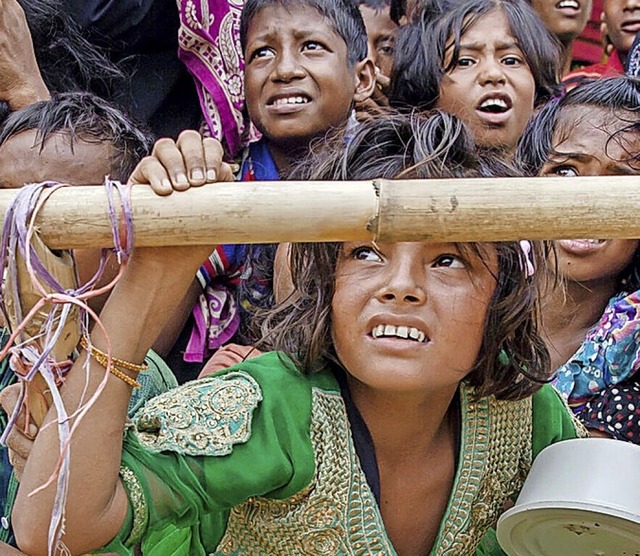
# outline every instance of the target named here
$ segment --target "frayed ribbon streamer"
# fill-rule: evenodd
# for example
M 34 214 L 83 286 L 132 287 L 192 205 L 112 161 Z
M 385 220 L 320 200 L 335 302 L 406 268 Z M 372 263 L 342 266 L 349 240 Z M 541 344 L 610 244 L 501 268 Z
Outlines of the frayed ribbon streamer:
M 71 438 L 77 426 L 106 384 L 109 368 L 96 392 L 72 413 L 67 413 L 58 386 L 62 380 L 64 363 L 54 361 L 50 355 L 64 328 L 74 306 L 79 308 L 78 326 L 81 335 L 88 335 L 90 319 L 94 319 L 99 327 L 104 329 L 96 314 L 87 306 L 87 300 L 111 290 L 122 274 L 133 248 L 133 224 L 130 197 L 130 188 L 106 177 L 104 184 L 108 201 L 108 211 L 112 229 L 114 249 L 103 249 L 99 267 L 93 277 L 85 284 L 70 290 L 64 288 L 45 267 L 31 244 L 34 233 L 37 214 L 51 194 L 68 185 L 51 182 L 26 185 L 18 191 L 6 214 L 0 249 L 0 270 L 4 276 L 11 276 L 12 289 L 7 292 L 7 283 L 4 279 L 0 297 L 0 307 L 6 316 L 6 298 L 11 297 L 14 302 L 16 329 L 12 331 L 6 346 L 0 352 L 0 361 L 10 355 L 10 368 L 18 373 L 22 387 L 19 401 L 0 440 L 4 444 L 11 429 L 15 424 L 24 402 L 27 382 L 33 380 L 38 372 L 43 376 L 57 412 L 57 423 L 60 442 L 60 457 L 54 471 L 45 484 L 34 491 L 32 495 L 57 481 L 55 500 L 48 534 L 49 554 L 53 555 L 62 544 L 66 495 L 69 483 L 69 460 L 68 451 Z M 42 298 L 23 316 L 17 277 L 17 253 L 23 256 L 32 283 Z M 121 267 L 118 275 L 107 285 L 96 289 L 110 255 L 114 253 Z M 30 338 L 24 333 L 25 328 L 47 303 L 52 305 L 39 333 Z M 120 199 L 120 219 L 113 199 L 116 190 Z M 112 348 L 107 341 L 109 357 Z M 85 362 L 85 373 L 88 369 L 88 358 Z M 69 422 L 75 417 L 72 427 Z

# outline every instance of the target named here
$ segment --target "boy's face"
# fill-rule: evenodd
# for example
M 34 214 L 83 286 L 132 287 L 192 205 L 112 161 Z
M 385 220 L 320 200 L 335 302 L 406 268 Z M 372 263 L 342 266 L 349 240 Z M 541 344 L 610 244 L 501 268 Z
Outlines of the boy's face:
M 365 5 L 360 5 L 359 8 L 366 27 L 368 39 L 368 55 L 384 76 L 390 77 L 394 58 L 395 43 L 398 27 L 390 18 L 388 6 L 383 9 L 375 9 Z
M 531 4 L 534 10 L 538 13 L 546 28 L 552 33 L 558 37 L 563 44 L 567 44 L 574 40 L 584 29 L 589 19 L 592 9 L 592 0 L 531 0 Z
M 306 6 L 286 7 L 277 4 L 263 8 L 252 19 L 247 30 L 245 80 L 246 105 L 252 122 L 274 146 L 288 148 L 307 147 L 310 140 L 323 135 L 331 128 L 343 126 L 348 119 L 354 100 L 363 100 L 371 94 L 373 85 L 373 64 L 366 60 L 370 83 L 362 90 L 363 81 L 361 74 L 366 62 L 361 62 L 352 67 L 348 64 L 346 44 L 317 10 Z
M 618 51 L 624 56 L 630 50 L 636 35 L 640 30 L 640 0 L 605 0 L 603 7 L 604 22 L 606 23 L 608 31 L 608 35 L 614 47 Z

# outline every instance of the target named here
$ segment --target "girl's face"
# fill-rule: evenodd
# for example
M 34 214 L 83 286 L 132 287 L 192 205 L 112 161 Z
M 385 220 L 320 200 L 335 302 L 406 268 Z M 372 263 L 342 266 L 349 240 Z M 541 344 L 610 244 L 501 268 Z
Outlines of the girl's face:
M 505 148 L 510 151 L 514 150 L 533 112 L 535 95 L 535 82 L 524 55 L 511 31 L 507 18 L 502 10 L 497 9 L 479 18 L 462 36 L 458 61 L 453 69 L 444 75 L 440 84 L 440 95 L 436 106 L 461 118 L 471 129 L 477 142 L 485 146 Z M 453 51 L 453 40 L 449 45 L 444 63 L 445 68 L 450 64 Z
M 613 135 L 616 130 L 628 124 L 609 110 L 582 106 L 567 108 L 560 116 L 553 139 L 554 152 L 550 155 L 541 172 L 542 176 L 560 176 L 627 175 L 640 173 L 640 167 L 631 157 L 640 150 L 640 142 L 637 135 L 630 133 Z M 561 240 L 555 242 L 558 261 L 558 271 L 567 279 L 583 283 L 615 280 L 631 261 L 638 246 L 638 240 Z M 634 115 L 618 114 L 631 122 Z
M 487 247 L 483 260 L 469 250 L 463 254 L 454 243 L 403 243 L 375 245 L 355 242 L 344 244 L 336 268 L 336 281 L 332 307 L 332 336 L 337 355 L 351 377 L 367 388 L 388 392 L 421 393 L 452 392 L 473 367 L 481 346 L 488 307 L 496 285 L 497 255 L 493 247 Z

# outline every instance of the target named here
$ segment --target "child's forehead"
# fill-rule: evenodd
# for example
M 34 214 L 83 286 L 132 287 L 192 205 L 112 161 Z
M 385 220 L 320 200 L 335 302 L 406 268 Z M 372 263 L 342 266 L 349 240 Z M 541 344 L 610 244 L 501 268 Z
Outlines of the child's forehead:
M 289 27 L 292 32 L 303 35 L 315 32 L 321 32 L 337 34 L 337 30 L 330 18 L 325 16 L 318 7 L 304 2 L 296 3 L 287 3 L 273 2 L 263 6 L 254 13 L 248 22 L 247 35 L 256 34 L 271 34 L 282 30 L 284 26 Z M 272 16 L 278 13 L 284 15 L 283 19 L 276 19 Z
M 585 105 L 575 105 L 566 108 L 561 112 L 554 130 L 552 147 L 559 152 L 577 155 L 584 155 L 591 158 L 597 158 L 609 164 L 615 164 L 618 169 L 617 173 L 637 173 L 639 169 L 636 158 L 640 150 L 640 123 L 636 114 L 627 110 Z

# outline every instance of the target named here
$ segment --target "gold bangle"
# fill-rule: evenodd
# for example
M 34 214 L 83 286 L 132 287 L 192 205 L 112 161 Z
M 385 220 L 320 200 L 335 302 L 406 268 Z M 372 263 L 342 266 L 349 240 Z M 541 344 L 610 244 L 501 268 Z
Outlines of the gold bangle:
M 106 367 L 109 360 L 111 361 L 111 365 L 121 370 L 128 370 L 137 373 L 143 372 L 147 370 L 149 366 L 148 363 L 136 364 L 111 356 L 104 352 L 92 345 L 90 347 L 86 337 L 82 336 L 80 340 L 80 343 L 83 348 L 89 351 L 91 356 L 99 363 L 103 366 Z
M 139 388 L 142 386 L 139 382 L 122 371 L 117 365 L 123 366 L 129 370 L 138 373 L 148 368 L 148 364 L 138 365 L 112 357 L 111 358 L 105 353 L 93 346 L 89 347 L 86 338 L 82 336 L 80 342 L 81 345 L 96 362 L 106 369 L 108 368 L 111 374 L 120 379 L 133 388 Z M 134 369 L 129 368 L 124 365 L 134 367 Z
M 116 368 L 112 364 L 109 369 L 111 374 L 115 376 L 120 379 L 133 388 L 140 388 L 141 384 L 136 380 Z

